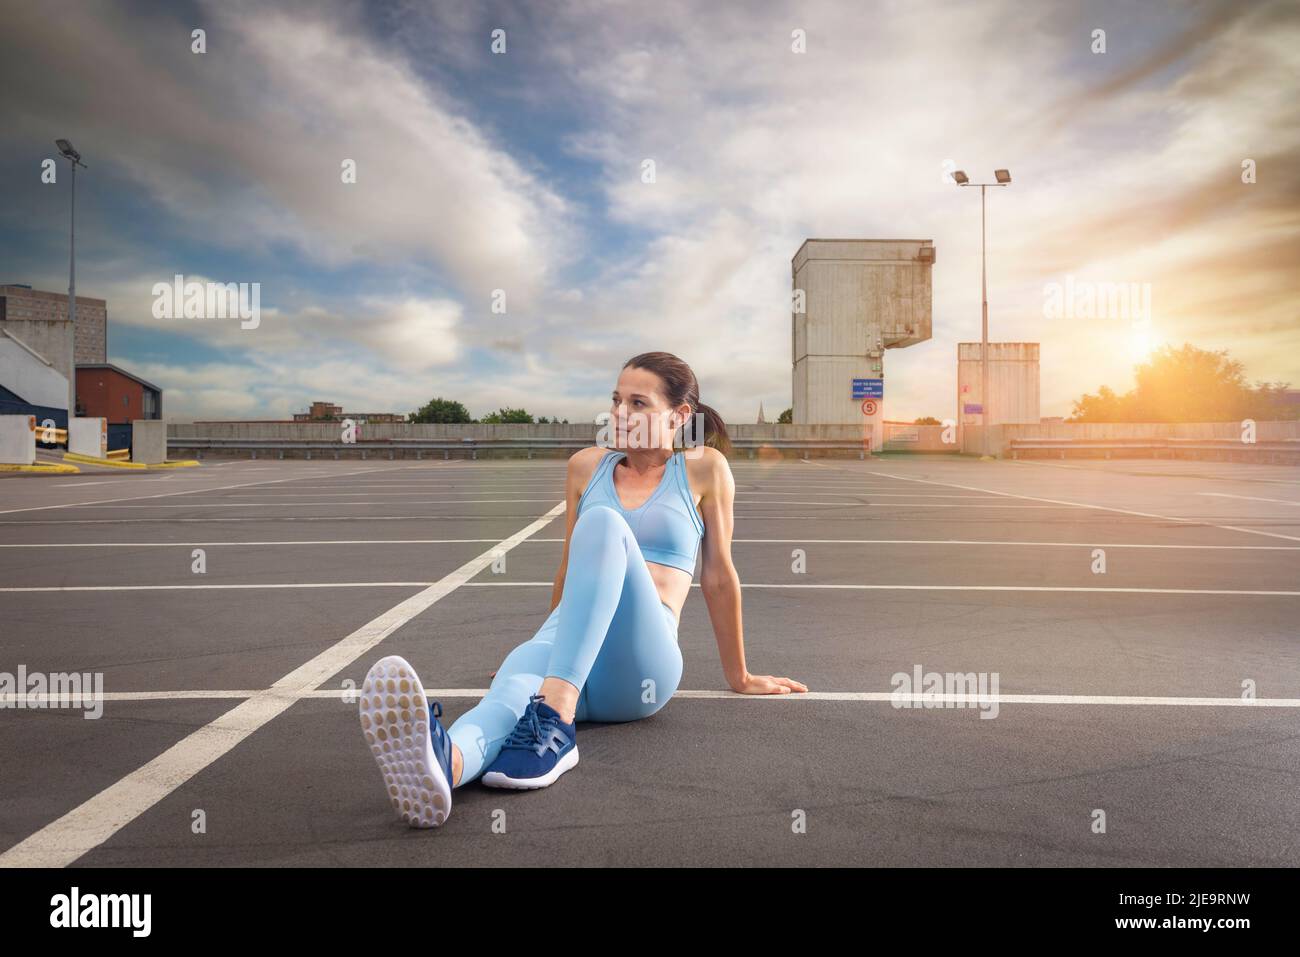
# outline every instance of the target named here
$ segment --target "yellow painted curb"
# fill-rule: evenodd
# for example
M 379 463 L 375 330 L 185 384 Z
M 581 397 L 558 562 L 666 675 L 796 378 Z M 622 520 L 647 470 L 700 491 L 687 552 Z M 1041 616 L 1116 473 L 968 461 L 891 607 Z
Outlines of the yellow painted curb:
M 12 464 L 0 464 L 0 471 L 16 471 L 55 474 L 61 474 L 80 473 L 81 470 L 74 465 L 52 463 L 48 464 L 18 465 Z
M 115 468 L 122 468 L 142 470 L 147 469 L 177 468 L 184 467 L 196 467 L 202 464 L 196 460 L 168 460 L 163 463 L 148 464 L 86 456 L 74 453 L 65 453 L 64 457 L 65 461 L 79 462 Z
M 78 462 L 116 468 L 141 469 L 147 468 L 144 464 L 93 457 L 69 452 L 64 455 L 65 461 Z

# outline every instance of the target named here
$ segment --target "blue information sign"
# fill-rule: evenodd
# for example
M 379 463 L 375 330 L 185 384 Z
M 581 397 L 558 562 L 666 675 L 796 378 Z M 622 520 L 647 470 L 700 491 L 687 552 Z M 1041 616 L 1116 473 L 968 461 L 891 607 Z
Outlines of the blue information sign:
M 852 381 L 852 398 L 857 399 L 872 398 L 883 399 L 883 379 L 855 378 Z

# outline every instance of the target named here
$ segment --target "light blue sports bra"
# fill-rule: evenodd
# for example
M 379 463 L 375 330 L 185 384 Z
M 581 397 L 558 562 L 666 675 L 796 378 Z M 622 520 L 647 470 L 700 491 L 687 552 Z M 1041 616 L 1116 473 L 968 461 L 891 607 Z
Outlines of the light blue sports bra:
M 645 502 L 636 509 L 628 510 L 622 506 L 613 483 L 613 470 L 620 457 L 627 457 L 625 452 L 610 449 L 600 461 L 578 503 L 577 511 L 580 516 L 585 505 L 593 504 L 607 505 L 622 514 L 630 526 L 646 560 L 681 569 L 693 575 L 704 528 L 687 481 L 685 459 L 681 453 L 674 453 L 669 460 L 659 485 Z

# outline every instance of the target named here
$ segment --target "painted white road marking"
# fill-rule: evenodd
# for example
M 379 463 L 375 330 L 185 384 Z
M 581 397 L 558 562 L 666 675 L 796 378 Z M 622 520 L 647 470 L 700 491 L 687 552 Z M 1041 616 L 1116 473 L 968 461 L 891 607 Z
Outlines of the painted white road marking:
M 297 476 L 279 480 L 259 481 L 207 488 L 188 489 L 148 495 L 131 496 L 109 500 L 98 500 L 91 502 L 78 502 L 0 510 L 0 515 L 34 511 L 100 505 L 193 494 L 241 488 L 249 486 L 278 484 L 290 481 L 299 481 L 305 478 L 315 478 L 316 474 Z M 372 468 L 366 468 L 344 473 L 341 475 L 354 475 L 380 470 Z
M 1279 499 L 1250 496 L 1236 495 L 1227 493 L 1207 492 L 1198 492 L 1199 495 L 1256 501 L 1283 504 L 1293 506 L 1300 506 L 1300 501 L 1294 500 L 1283 500 Z
M 98 846 L 294 704 L 302 692 L 312 690 L 487 567 L 500 556 L 565 512 L 563 501 L 540 518 L 414 596 L 409 597 L 277 681 L 271 687 L 254 695 L 202 728 L 190 734 L 151 761 L 0 854 L 0 866 L 67 866 Z
M 818 584 L 750 583 L 742 582 L 740 588 L 746 589 L 864 590 L 898 591 L 986 591 L 990 592 L 1105 593 L 1258 596 L 1287 597 L 1300 595 L 1300 591 L 1282 590 L 1183 589 L 1173 588 L 1066 586 L 974 585 L 911 584 Z M 554 582 L 544 581 L 466 582 L 467 587 L 552 587 Z M 700 583 L 692 583 L 691 588 L 700 588 Z M 39 589 L 17 589 L 22 590 L 43 590 Z
M 766 589 L 920 591 L 984 591 L 1066 593 L 1070 592 L 1250 596 L 1300 596 L 1300 591 L 1121 587 L 987 585 L 901 584 L 813 584 L 741 583 L 741 589 Z M 53 586 L 0 586 L 0 593 L 155 591 L 285 589 L 371 588 L 398 587 L 434 587 L 437 583 L 419 581 L 365 581 L 355 582 L 184 584 Z M 467 581 L 462 583 L 466 587 L 554 587 L 552 581 Z M 692 589 L 701 587 L 699 583 L 692 583 Z
M 1256 535 L 1300 542 L 1300 537 L 1229 525 L 1222 525 L 1164 515 L 1095 504 L 1064 501 L 979 488 L 951 483 L 934 481 L 901 476 L 895 476 L 879 472 L 866 472 L 865 474 L 894 478 L 898 480 L 986 493 L 1030 501 L 1045 502 L 1060 505 L 1126 514 L 1206 527 L 1210 527 Z
M 1249 699 L 1238 697 L 1139 696 L 1052 694 L 1024 694 L 970 695 L 914 693 L 896 695 L 892 692 L 800 692 L 772 695 L 747 695 L 729 691 L 709 690 L 676 690 L 672 699 L 747 700 L 776 699 L 822 701 L 843 701 L 936 703 L 945 702 L 1068 705 L 1106 705 L 1222 707 L 1300 708 L 1300 698 L 1271 698 Z M 248 690 L 178 690 L 174 691 L 103 693 L 98 699 L 107 702 L 119 702 L 254 698 L 268 692 Z M 425 688 L 428 699 L 480 699 L 486 695 L 488 688 Z M 280 696 L 294 700 L 317 699 L 337 699 L 354 707 L 356 691 L 351 702 L 344 700 L 344 690 L 311 689 L 279 692 Z M 15 694 L 0 695 L 0 707 L 15 708 Z M 74 695 L 54 702 L 63 706 L 77 706 L 80 700 Z M 31 695 L 29 701 L 44 702 L 50 698 L 46 695 Z
M 1015 546 L 1019 547 L 1106 548 L 1197 550 L 1300 551 L 1299 546 L 1116 543 L 1095 541 L 1081 542 L 1046 542 L 990 540 L 900 540 L 892 539 L 732 538 L 733 544 L 765 543 L 788 544 L 842 544 L 976 546 Z M 130 548 L 163 547 L 168 548 L 286 546 L 404 545 L 496 542 L 497 538 L 456 538 L 452 539 L 360 540 L 270 540 L 215 542 L 130 542 L 26 543 L 2 543 L 0 548 Z M 560 538 L 530 538 L 526 544 L 560 544 L 564 540 Z

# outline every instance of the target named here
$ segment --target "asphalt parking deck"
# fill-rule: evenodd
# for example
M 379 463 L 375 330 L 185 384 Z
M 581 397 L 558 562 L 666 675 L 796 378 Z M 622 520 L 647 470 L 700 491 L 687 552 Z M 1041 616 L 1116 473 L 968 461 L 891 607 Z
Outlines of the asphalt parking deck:
M 1300 468 L 1151 460 L 1059 463 L 885 455 L 871 460 L 732 461 L 737 487 L 734 557 L 743 585 L 748 667 L 803 680 L 810 695 L 738 696 L 726 687 L 699 589 L 686 602 L 679 634 L 686 666 L 680 692 L 655 717 L 637 723 L 579 725 L 580 765 L 548 790 L 508 793 L 473 784 L 456 791 L 451 819 L 436 831 L 413 831 L 394 818 L 345 691 L 386 653 L 408 658 L 450 722 L 479 697 L 502 658 L 545 619 L 563 532 L 563 461 L 227 461 L 179 471 L 0 478 L 0 673 L 102 673 L 103 717 L 88 721 L 77 708 L 0 709 L 6 775 L 0 776 L 0 864 L 105 865 L 855 864 L 860 865 L 1300 865 L 1300 627 Z M 901 673 L 982 676 L 979 702 L 889 700 Z

